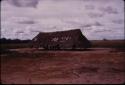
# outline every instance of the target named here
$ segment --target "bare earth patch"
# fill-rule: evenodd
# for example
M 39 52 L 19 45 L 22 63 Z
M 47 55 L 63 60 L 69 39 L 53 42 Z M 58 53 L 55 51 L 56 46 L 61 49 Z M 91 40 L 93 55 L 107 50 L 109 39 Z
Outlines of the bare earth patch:
M 121 84 L 125 83 L 125 66 L 124 68 L 125 60 L 125 51 L 111 51 L 114 49 L 108 48 L 96 48 L 89 51 L 41 51 L 33 49 L 27 49 L 29 48 L 25 49 L 14 49 L 15 52 L 8 54 L 1 55 L 1 80 L 2 84 Z

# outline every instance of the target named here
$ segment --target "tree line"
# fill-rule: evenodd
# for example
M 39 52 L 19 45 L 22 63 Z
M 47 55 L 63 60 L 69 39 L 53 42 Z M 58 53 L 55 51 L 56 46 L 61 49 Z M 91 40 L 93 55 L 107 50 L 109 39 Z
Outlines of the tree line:
M 15 43 L 28 43 L 32 40 L 24 40 L 16 39 L 12 39 L 0 38 L 0 42 L 2 45 L 2 43 L 6 44 Z

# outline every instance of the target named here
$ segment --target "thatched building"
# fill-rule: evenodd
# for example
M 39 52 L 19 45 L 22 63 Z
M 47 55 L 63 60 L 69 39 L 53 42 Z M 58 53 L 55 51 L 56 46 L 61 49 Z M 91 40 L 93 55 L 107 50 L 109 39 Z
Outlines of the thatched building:
M 76 29 L 72 30 L 63 31 L 51 32 L 40 32 L 37 36 L 33 38 L 32 42 L 32 46 L 36 48 L 42 48 L 52 50 L 50 49 L 55 50 L 58 49 L 56 50 L 63 49 L 79 49 L 88 48 L 92 45 L 91 44 L 88 40 L 82 33 L 80 29 Z

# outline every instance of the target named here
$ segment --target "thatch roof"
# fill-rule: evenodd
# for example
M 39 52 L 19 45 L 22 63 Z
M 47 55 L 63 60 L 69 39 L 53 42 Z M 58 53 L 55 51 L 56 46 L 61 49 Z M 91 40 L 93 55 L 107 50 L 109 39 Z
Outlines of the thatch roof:
M 57 47 L 62 49 L 66 49 L 69 48 L 67 49 L 74 48 L 85 48 L 90 47 L 90 43 L 86 37 L 82 35 L 82 33 L 80 29 L 75 29 L 73 30 L 62 31 L 52 32 L 41 32 L 35 37 L 34 37 L 32 41 L 35 47 L 41 47 L 51 49 L 49 48 L 53 49 L 53 48 L 55 49 Z

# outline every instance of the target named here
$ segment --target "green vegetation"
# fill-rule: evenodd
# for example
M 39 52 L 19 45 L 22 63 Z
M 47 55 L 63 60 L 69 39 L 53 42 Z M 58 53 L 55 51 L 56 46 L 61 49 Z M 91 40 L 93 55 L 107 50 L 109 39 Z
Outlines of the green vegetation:
M 97 48 L 125 48 L 125 40 L 92 40 L 91 43 L 92 43 L 92 47 Z
M 92 48 L 125 48 L 125 40 L 92 40 L 90 41 L 92 44 Z M 1 45 L 1 49 L 10 49 L 23 48 L 27 48 L 31 47 L 31 43 L 29 42 L 27 43 L 9 43 L 11 44 L 7 43 L 6 44 L 2 43 Z
M 15 43 L 11 44 L 13 43 L 9 44 L 3 44 L 2 42 L 1 47 L 1 49 L 11 49 L 24 48 L 29 48 L 30 47 L 30 43 Z

